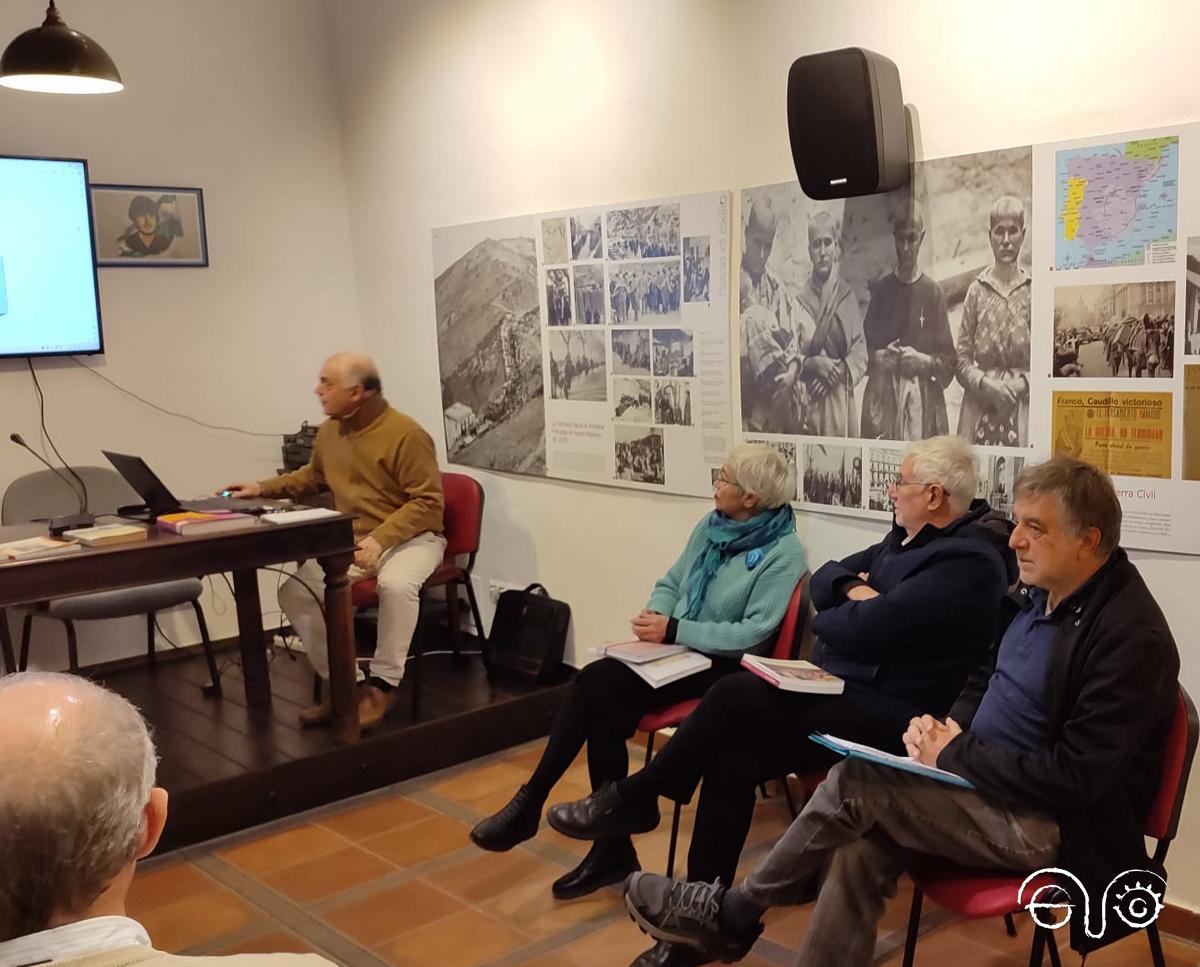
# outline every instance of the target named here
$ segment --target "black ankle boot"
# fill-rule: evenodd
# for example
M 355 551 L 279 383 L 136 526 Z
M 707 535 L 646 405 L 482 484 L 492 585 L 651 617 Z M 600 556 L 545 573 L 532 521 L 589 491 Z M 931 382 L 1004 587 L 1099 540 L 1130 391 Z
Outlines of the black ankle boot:
M 500 811 L 478 823 L 469 834 L 472 841 L 482 849 L 498 852 L 507 851 L 536 835 L 539 826 L 542 802 L 534 800 L 526 785 L 522 785 L 510 801 Z
M 606 839 L 595 841 L 587 855 L 578 866 L 553 883 L 552 892 L 556 899 L 564 900 L 585 896 L 604 886 L 622 882 L 628 875 L 641 869 L 631 839 L 626 838 Z

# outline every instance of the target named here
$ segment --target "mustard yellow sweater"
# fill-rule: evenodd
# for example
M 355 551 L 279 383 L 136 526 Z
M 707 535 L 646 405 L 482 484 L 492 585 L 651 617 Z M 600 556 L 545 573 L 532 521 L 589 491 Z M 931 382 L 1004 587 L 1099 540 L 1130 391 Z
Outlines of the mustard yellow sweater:
M 371 396 L 347 419 L 328 419 L 319 427 L 310 463 L 296 471 L 260 482 L 263 496 L 300 498 L 325 490 L 331 491 L 338 511 L 356 516 L 354 527 L 356 539 L 373 536 L 385 550 L 426 531 L 440 534 L 443 530 L 443 491 L 433 440 L 413 419 L 390 407 L 382 396 Z

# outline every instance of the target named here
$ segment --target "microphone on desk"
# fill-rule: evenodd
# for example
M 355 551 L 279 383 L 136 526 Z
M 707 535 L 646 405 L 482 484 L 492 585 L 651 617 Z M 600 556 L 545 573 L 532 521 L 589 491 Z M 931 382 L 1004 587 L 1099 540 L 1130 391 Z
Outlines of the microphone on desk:
M 72 515 L 65 515 L 52 518 L 48 521 L 50 534 L 57 535 L 68 529 L 92 526 L 96 520 L 87 510 L 87 494 L 86 485 L 74 470 L 64 462 L 64 466 L 79 483 L 81 490 L 77 490 L 75 486 L 70 480 L 29 445 L 18 432 L 10 433 L 9 439 L 29 452 L 39 461 L 66 483 L 79 502 L 79 513 Z

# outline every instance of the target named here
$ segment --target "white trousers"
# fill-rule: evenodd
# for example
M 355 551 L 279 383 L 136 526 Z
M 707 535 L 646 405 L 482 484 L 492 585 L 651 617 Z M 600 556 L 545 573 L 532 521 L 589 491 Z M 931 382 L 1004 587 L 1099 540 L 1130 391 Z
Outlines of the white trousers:
M 446 543 L 445 537 L 426 532 L 388 550 L 382 555 L 377 573 L 379 605 L 378 638 L 370 669 L 371 675 L 397 686 L 404 675 L 406 660 L 419 615 L 419 593 L 424 582 L 443 559 Z M 278 600 L 294 631 L 299 635 L 311 664 L 320 678 L 329 679 L 328 647 L 324 612 L 324 571 L 316 560 L 308 560 L 279 589 Z M 368 576 L 351 566 L 350 581 L 361 580 Z M 359 668 L 358 678 L 365 677 Z

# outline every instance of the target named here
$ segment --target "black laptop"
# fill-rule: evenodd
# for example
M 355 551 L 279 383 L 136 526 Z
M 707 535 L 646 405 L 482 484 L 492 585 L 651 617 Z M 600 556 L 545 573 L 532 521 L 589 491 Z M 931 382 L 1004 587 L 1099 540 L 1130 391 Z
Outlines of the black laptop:
M 215 497 L 180 501 L 171 492 L 161 480 L 149 467 L 143 459 L 137 456 L 105 451 L 101 452 L 144 501 L 148 512 L 153 517 L 184 511 L 212 511 L 223 510 L 254 514 L 259 514 L 278 508 L 279 501 L 253 498 Z

